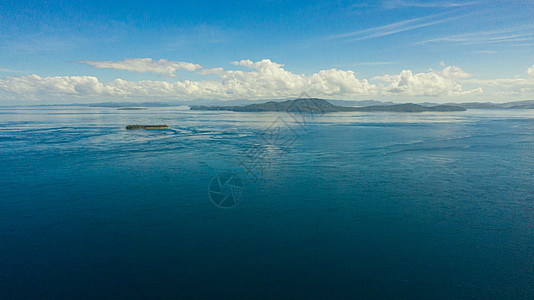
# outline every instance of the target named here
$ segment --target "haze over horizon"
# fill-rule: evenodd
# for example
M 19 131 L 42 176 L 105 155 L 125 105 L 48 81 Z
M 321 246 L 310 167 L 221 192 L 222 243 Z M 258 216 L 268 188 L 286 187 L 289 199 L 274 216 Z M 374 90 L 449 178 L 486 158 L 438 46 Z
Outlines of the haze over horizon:
M 303 93 L 323 99 L 357 100 L 370 99 L 399 102 L 504 102 L 534 99 L 534 25 L 532 21 L 534 6 L 532 1 L 387 1 L 262 1 L 204 2 L 173 3 L 138 1 L 48 2 L 22 1 L 0 3 L 0 105 L 78 103 L 88 103 L 108 101 L 172 101 L 202 99 L 232 100 L 237 99 L 271 99 L 297 97 Z

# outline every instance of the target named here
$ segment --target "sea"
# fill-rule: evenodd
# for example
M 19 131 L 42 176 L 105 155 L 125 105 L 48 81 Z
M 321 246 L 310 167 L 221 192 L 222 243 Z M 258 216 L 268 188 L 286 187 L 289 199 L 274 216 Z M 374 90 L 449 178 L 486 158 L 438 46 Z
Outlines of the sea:
M 303 113 L 192 111 L 185 107 L 149 108 L 145 110 L 68 106 L 0 107 L 0 299 L 337 299 L 400 298 L 417 299 L 534 299 L 534 110 L 470 110 L 463 112 L 394 113 L 382 112 Z M 169 125 L 169 129 L 125 130 L 127 124 Z

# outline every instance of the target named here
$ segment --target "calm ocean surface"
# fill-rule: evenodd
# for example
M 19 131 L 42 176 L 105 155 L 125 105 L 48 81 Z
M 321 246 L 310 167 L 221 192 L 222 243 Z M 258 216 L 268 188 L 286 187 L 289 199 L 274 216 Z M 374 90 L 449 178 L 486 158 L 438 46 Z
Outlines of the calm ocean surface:
M 246 113 L 190 111 L 182 107 L 127 111 L 107 108 L 57 107 L 49 108 L 0 108 L 0 298 L 30 299 L 131 298 L 284 298 L 327 299 L 365 297 L 398 298 L 534 298 L 534 110 L 474 111 L 445 113 L 334 113 L 314 116 L 267 113 Z M 234 189 L 226 186 L 215 193 L 212 179 L 225 173 L 235 177 Z M 124 130 L 127 124 L 168 124 L 171 130 Z M 215 194 L 232 197 L 239 204 L 229 208 L 218 208 Z

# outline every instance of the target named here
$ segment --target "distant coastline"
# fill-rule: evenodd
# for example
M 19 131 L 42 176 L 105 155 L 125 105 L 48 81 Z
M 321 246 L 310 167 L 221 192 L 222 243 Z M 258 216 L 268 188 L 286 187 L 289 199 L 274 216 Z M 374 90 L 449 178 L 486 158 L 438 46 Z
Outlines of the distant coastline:
M 294 98 L 289 99 L 281 99 L 249 100 L 244 99 L 236 100 L 217 100 L 199 99 L 187 101 L 179 101 L 159 102 L 155 101 L 149 102 L 111 102 L 89 103 L 56 104 L 40 105 L 25 105 L 3 106 L 1 107 L 45 107 L 68 106 L 90 107 L 103 108 L 112 108 L 129 110 L 131 108 L 139 109 L 144 108 L 178 107 L 179 106 L 185 107 L 202 106 L 242 106 L 258 104 L 262 104 L 270 102 L 283 102 L 289 100 L 297 100 Z M 517 101 L 500 103 L 484 102 L 446 103 L 423 102 L 415 104 L 426 107 L 430 107 L 442 105 L 462 107 L 466 109 L 489 109 L 493 110 L 512 109 L 534 109 L 534 100 Z M 361 107 L 384 106 L 391 106 L 404 104 L 408 103 L 398 103 L 390 101 L 368 100 L 340 100 L 324 99 L 334 105 L 344 107 Z
M 280 102 L 273 101 L 260 104 L 252 104 L 244 106 L 191 106 L 190 110 L 206 110 L 225 111 L 248 112 L 283 112 L 321 113 L 336 112 L 354 112 L 358 111 L 365 112 L 441 112 L 466 111 L 464 107 L 449 105 L 423 106 L 423 105 L 409 103 L 405 104 L 383 105 L 379 105 L 359 107 L 352 107 L 335 105 L 324 99 L 312 98 L 301 98 L 303 99 L 288 100 Z
M 117 110 L 145 110 L 148 108 L 142 107 L 120 107 L 122 108 L 117 108 Z
M 127 125 L 126 128 L 128 130 L 148 129 L 169 129 L 169 126 L 167 125 Z

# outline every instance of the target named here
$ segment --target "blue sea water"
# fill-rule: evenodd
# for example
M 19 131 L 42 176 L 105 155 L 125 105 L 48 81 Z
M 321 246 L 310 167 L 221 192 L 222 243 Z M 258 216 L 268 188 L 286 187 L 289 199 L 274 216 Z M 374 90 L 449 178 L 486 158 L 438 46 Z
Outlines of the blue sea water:
M 534 112 L 530 110 L 474 110 L 445 113 L 337 113 L 314 115 L 190 111 L 183 107 L 159 108 L 135 111 L 80 107 L 0 108 L 0 299 L 165 298 L 196 299 L 285 298 L 316 299 L 391 298 L 525 298 L 534 299 Z M 168 124 L 171 130 L 124 130 L 127 124 Z M 214 192 L 213 182 L 229 174 L 241 182 Z M 220 208 L 213 195 L 231 196 L 230 207 Z

